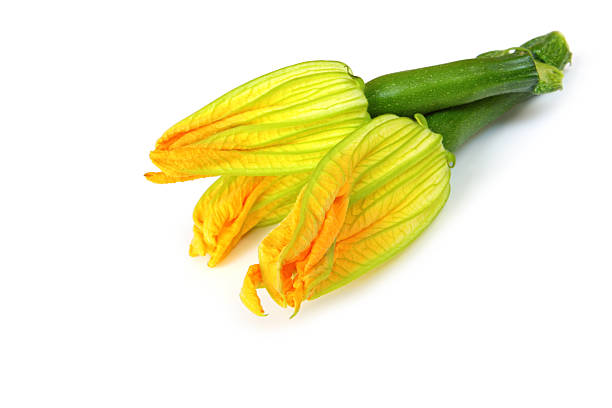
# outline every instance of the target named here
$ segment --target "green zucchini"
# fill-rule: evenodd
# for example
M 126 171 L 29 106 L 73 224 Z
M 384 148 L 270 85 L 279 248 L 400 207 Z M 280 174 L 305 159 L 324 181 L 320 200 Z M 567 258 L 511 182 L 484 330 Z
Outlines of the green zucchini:
M 476 101 L 495 95 L 519 92 L 527 92 L 536 94 L 550 92 L 561 88 L 562 73 L 557 69 L 534 59 L 531 54 L 515 52 L 470 59 L 439 65 L 389 74 L 374 79 L 365 84 L 364 90 L 368 103 L 368 111 L 373 117 L 386 113 L 392 113 L 402 116 L 411 116 L 416 113 L 431 112 Z
M 533 94 L 529 92 L 520 92 L 494 96 L 463 105 L 442 110 L 425 115 L 429 127 L 435 132 L 443 135 L 443 140 L 446 150 L 455 151 L 472 136 L 518 104 L 531 98 Z M 571 61 L 571 53 L 568 45 L 562 34 L 555 31 L 543 36 L 537 37 L 520 46 L 527 51 L 516 51 L 524 54 L 529 52 L 539 61 L 560 70 L 564 68 L 567 63 Z M 509 51 L 493 51 L 481 55 L 477 58 L 495 58 Z

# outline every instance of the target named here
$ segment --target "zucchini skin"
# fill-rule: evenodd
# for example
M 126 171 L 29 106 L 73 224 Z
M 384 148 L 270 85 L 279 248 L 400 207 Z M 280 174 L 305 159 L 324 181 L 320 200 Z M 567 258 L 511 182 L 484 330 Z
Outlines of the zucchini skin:
M 572 55 L 569 49 L 569 46 L 564 36 L 558 31 L 554 31 L 547 34 L 535 38 L 521 45 L 521 47 L 528 49 L 531 51 L 536 59 L 553 66 L 561 70 L 569 63 L 571 63 Z
M 516 93 L 497 95 L 467 104 L 435 112 L 425 115 L 428 126 L 431 130 L 442 135 L 444 147 L 449 151 L 454 152 L 472 136 L 520 103 L 532 98 L 532 93 L 522 92 Z
M 529 100 L 534 94 L 521 92 L 494 96 L 467 104 L 453 107 L 425 115 L 429 128 L 433 131 L 442 135 L 445 148 L 453 153 L 470 138 L 492 122 L 499 118 L 518 104 Z M 537 37 L 525 43 L 521 47 L 528 49 L 532 52 L 536 59 L 561 70 L 571 61 L 572 54 L 564 37 L 560 32 L 554 31 L 545 35 Z M 485 53 L 477 58 L 486 58 L 492 53 Z
M 468 103 L 496 95 L 517 92 L 532 92 L 538 84 L 539 78 L 532 56 L 515 53 L 493 57 L 469 59 L 423 68 L 388 74 L 374 79 L 366 83 L 364 91 L 368 102 L 368 111 L 374 117 L 387 112 L 402 116 L 411 116 L 416 113 L 430 112 Z

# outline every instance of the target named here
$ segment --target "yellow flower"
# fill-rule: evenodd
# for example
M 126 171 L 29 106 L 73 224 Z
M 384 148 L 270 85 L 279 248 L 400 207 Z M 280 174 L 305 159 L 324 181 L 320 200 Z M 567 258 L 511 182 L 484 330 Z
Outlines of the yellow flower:
M 195 178 L 219 175 L 275 176 L 312 170 L 329 149 L 368 120 L 367 101 L 363 92 L 363 80 L 352 75 L 349 67 L 342 63 L 330 61 L 313 61 L 290 66 L 273 72 L 251 81 L 231 91 L 173 126 L 157 141 L 155 150 L 150 153 L 151 160 L 162 172 L 146 174 L 149 180 L 159 183 L 190 180 Z
M 202 256 L 210 253 L 209 267 L 214 267 L 221 261 L 247 232 L 253 228 L 266 226 L 280 222 L 290 210 L 301 188 L 305 183 L 309 173 L 297 173 L 284 176 L 223 176 L 210 186 L 202 196 L 196 206 L 193 214 L 194 224 L 194 235 L 189 252 L 191 256 Z
M 249 267 L 240 298 L 250 310 L 259 315 L 264 313 L 255 289 L 264 288 L 281 307 L 292 306 L 297 313 L 303 300 L 316 298 L 347 283 L 383 262 L 407 246 L 430 224 L 446 202 L 450 191 L 449 153 L 443 148 L 441 136 L 430 131 L 421 116 L 418 122 L 392 115 L 383 115 L 364 125 L 329 151 L 312 173 L 300 193 L 289 215 L 261 243 L 259 249 L 259 264 Z

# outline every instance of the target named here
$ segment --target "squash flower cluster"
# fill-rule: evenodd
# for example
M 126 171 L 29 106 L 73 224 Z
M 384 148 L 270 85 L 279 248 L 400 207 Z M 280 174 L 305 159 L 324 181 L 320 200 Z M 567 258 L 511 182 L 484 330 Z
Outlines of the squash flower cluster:
M 256 290 L 263 287 L 279 305 L 293 307 L 296 314 L 303 301 L 313 299 L 340 287 L 380 264 L 410 243 L 430 224 L 445 203 L 449 193 L 449 153 L 443 148 L 441 136 L 429 130 L 422 115 L 418 121 L 387 114 L 370 120 L 361 78 L 353 76 L 347 65 L 336 62 L 318 61 L 294 65 L 263 76 L 237 88 L 171 127 L 158 141 L 149 157 L 161 171 L 144 175 L 154 183 L 169 183 L 211 176 L 220 176 L 204 193 L 194 209 L 194 234 L 189 250 L 191 256 L 210 255 L 208 266 L 216 266 L 250 229 L 280 223 L 259 246 L 259 263 L 249 267 L 240 296 L 247 308 L 258 316 L 264 313 Z

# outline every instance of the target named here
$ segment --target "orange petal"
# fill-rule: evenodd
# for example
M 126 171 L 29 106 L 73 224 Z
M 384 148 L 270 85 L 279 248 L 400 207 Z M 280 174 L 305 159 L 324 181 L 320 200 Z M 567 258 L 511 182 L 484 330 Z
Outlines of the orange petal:
M 203 175 L 181 176 L 171 176 L 162 172 L 149 172 L 144 175 L 148 180 L 154 183 L 159 184 L 166 184 L 171 183 L 188 181 L 208 177 Z
M 261 273 L 258 265 L 251 265 L 244 280 L 243 286 L 240 293 L 240 298 L 245 306 L 256 315 L 261 316 L 265 316 L 265 314 L 256 290 L 257 288 L 261 287 Z

